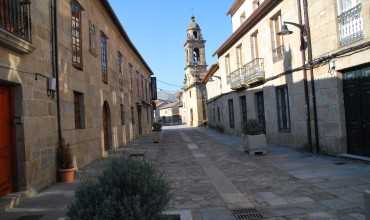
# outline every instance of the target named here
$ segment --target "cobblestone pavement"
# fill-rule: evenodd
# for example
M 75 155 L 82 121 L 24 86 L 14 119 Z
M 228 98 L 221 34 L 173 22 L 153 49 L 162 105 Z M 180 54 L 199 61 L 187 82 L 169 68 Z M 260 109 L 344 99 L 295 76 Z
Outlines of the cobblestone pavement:
M 162 142 L 158 145 L 147 145 L 152 158 L 172 182 L 174 196 L 170 208 L 175 209 L 192 209 L 195 216 L 200 216 L 204 219 L 215 220 L 211 213 L 222 213 L 215 216 L 226 216 L 218 219 L 233 219 L 227 216 L 227 210 L 238 208 L 248 208 L 253 207 L 260 211 L 266 219 L 335 219 L 356 220 L 365 219 L 363 193 L 366 189 L 370 189 L 370 164 L 335 157 L 323 156 L 317 156 L 285 147 L 270 146 L 268 155 L 257 157 L 247 155 L 241 150 L 239 138 L 221 134 L 205 129 L 184 129 L 170 129 L 163 132 Z M 137 149 L 145 150 L 145 145 L 138 144 Z
M 183 214 L 185 220 L 233 220 L 230 210 L 242 208 L 256 208 L 267 220 L 319 220 L 323 219 L 332 220 L 338 219 L 349 220 L 365 220 L 363 194 L 366 189 L 370 189 L 370 165 L 365 163 L 327 156 L 316 156 L 285 147 L 269 146 L 269 153 L 265 156 L 249 156 L 243 152 L 240 146 L 240 138 L 221 134 L 214 131 L 200 128 L 196 129 L 181 127 L 170 127 L 163 130 L 161 143 L 153 144 L 150 136 L 141 138 L 114 156 L 121 155 L 144 154 L 145 158 L 153 163 L 167 177 L 171 184 L 173 196 L 168 209 Z M 34 198 L 27 199 L 18 207 L 0 215 L 1 220 L 17 220 L 24 216 L 34 216 L 34 220 L 39 215 L 41 220 L 63 219 L 65 209 L 73 197 L 76 184 L 70 185 L 57 184 Z M 107 160 L 98 160 L 80 172 L 80 177 L 98 175 L 104 168 Z

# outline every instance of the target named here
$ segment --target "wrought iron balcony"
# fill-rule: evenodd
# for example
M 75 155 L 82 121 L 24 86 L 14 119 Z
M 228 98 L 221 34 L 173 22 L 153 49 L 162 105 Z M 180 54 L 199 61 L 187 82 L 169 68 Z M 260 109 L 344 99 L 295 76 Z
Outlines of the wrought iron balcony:
M 1 29 L 13 34 L 22 39 L 31 42 L 31 17 L 30 4 L 30 0 L 0 0 L 0 27 Z
M 248 87 L 256 83 L 262 82 L 265 80 L 264 61 L 262 58 L 257 58 L 243 66 L 243 67 L 238 69 L 230 74 L 230 81 L 231 89 L 236 90 L 237 90 Z
M 236 70 L 230 74 L 230 85 L 231 89 L 236 90 L 244 88 L 245 86 L 242 81 L 243 76 L 244 78 L 245 72 L 245 68 L 243 67 Z
M 342 13 L 338 16 L 339 30 L 339 36 L 340 44 L 341 46 L 345 46 L 353 43 L 362 39 L 363 39 L 364 35 L 363 28 L 363 20 L 361 14 L 362 9 L 362 5 L 361 3 L 356 6 Z

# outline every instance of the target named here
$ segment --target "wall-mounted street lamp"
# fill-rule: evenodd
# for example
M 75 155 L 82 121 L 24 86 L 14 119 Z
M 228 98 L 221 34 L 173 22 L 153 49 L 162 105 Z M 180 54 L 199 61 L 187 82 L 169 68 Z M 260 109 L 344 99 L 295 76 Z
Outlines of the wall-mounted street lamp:
M 307 128 L 308 138 L 309 144 L 313 152 L 318 152 L 320 147 L 319 148 L 318 128 L 317 115 L 317 111 L 315 89 L 315 81 L 313 71 L 311 64 L 312 60 L 312 48 L 308 17 L 307 16 L 308 14 L 306 9 L 305 14 L 305 20 L 306 24 L 303 24 L 301 10 L 300 0 L 298 0 L 299 10 L 299 23 L 289 22 L 283 22 L 281 29 L 281 31 L 277 34 L 281 36 L 285 36 L 293 34 L 293 31 L 289 30 L 288 25 L 296 27 L 300 30 L 301 47 L 301 51 L 303 67 L 304 79 L 305 99 L 307 111 Z M 311 116 L 309 90 L 307 77 L 307 73 L 306 60 L 308 61 L 308 64 L 310 70 L 312 95 L 312 100 L 314 112 L 315 140 L 315 147 L 312 142 L 311 121 Z M 306 58 L 306 49 L 308 56 L 308 60 Z
M 303 50 L 307 49 L 307 43 L 305 39 L 304 39 L 307 35 L 307 29 L 305 25 L 300 24 L 292 22 L 284 22 L 281 28 L 281 31 L 277 33 L 277 34 L 281 36 L 285 36 L 293 34 L 294 32 L 289 29 L 288 26 L 289 25 L 295 26 L 296 27 L 300 29 L 301 37 L 301 50 Z

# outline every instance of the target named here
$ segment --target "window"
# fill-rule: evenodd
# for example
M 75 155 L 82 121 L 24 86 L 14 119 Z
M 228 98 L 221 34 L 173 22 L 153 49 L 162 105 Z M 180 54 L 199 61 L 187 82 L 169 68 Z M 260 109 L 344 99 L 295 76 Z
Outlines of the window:
M 230 73 L 231 73 L 230 60 L 230 56 L 229 54 L 225 56 L 225 68 L 227 79 L 227 83 L 230 83 L 231 82 L 231 78 Z
M 288 88 L 285 84 L 284 86 L 277 87 L 276 92 L 277 99 L 277 103 L 278 121 L 279 131 L 283 131 L 288 132 L 290 131 L 291 124 L 290 126 L 290 112 L 289 103 Z
M 281 16 L 281 12 L 280 12 L 270 19 L 270 25 L 271 33 L 272 45 L 273 61 L 276 62 L 282 60 L 283 56 L 283 37 L 277 34 L 281 31 L 282 21 Z
M 364 35 L 364 27 L 363 23 L 364 23 L 362 15 L 362 7 L 361 0 L 338 0 L 338 16 L 339 40 L 341 46 L 346 46 L 363 39 Z
M 242 123 L 242 127 L 243 129 L 246 124 L 247 120 L 247 107 L 246 96 L 240 96 L 239 100 L 240 102 L 240 110 L 242 118 L 241 125 Z
M 93 55 L 97 55 L 96 41 L 97 39 L 96 32 L 96 28 L 95 24 L 93 24 L 90 20 L 89 23 L 89 50 Z
M 194 48 L 193 53 L 193 65 L 198 65 L 200 62 L 200 52 L 199 48 Z
M 12 33 L 18 37 L 23 39 L 27 41 L 31 41 L 31 1 L 11 0 L 0 0 L 0 28 Z
M 100 45 L 101 49 L 101 63 L 102 79 L 104 83 L 108 83 L 108 51 L 107 44 L 108 39 L 104 33 L 102 31 L 101 33 Z
M 237 61 L 237 65 L 238 69 L 242 67 L 243 64 L 242 45 L 241 43 L 236 49 Z
M 133 125 L 135 124 L 135 120 L 134 107 L 131 107 L 131 121 Z
M 234 108 L 233 99 L 229 99 L 228 102 L 229 118 L 229 124 L 230 128 L 235 128 L 235 123 L 234 112 Z
M 194 31 L 193 34 L 194 39 L 198 39 L 198 32 L 196 31 Z
M 78 67 L 76 68 L 82 69 L 83 67 L 82 54 L 82 43 L 81 22 L 81 15 L 82 9 L 79 3 L 75 1 L 72 1 L 71 5 L 72 13 L 72 62 L 73 66 Z
M 240 24 L 243 24 L 246 19 L 246 15 L 244 11 L 240 16 Z
M 221 108 L 217 107 L 217 114 L 218 122 L 222 121 L 221 120 L 221 116 L 220 109 Z
M 84 102 L 84 98 L 83 94 L 75 91 L 74 94 L 74 108 L 75 124 L 75 128 L 78 129 L 84 129 L 85 127 L 85 117 Z
M 129 64 L 129 68 L 130 80 L 130 89 L 132 92 L 133 88 L 133 66 L 130 62 Z
M 257 120 L 258 118 L 259 123 L 261 123 L 265 131 L 265 115 L 264 98 L 264 94 L 262 90 L 261 92 L 259 92 L 255 93 L 255 103 L 257 115 Z
M 124 125 L 125 125 L 125 114 L 124 105 L 122 104 L 120 105 L 121 117 L 121 124 Z
M 251 54 L 252 60 L 259 58 L 259 54 L 258 41 L 258 31 L 254 32 L 251 36 Z
M 123 67 L 122 69 L 123 61 L 123 54 L 122 56 L 121 52 L 118 51 L 117 56 L 117 60 L 118 72 L 122 74 L 123 72 Z

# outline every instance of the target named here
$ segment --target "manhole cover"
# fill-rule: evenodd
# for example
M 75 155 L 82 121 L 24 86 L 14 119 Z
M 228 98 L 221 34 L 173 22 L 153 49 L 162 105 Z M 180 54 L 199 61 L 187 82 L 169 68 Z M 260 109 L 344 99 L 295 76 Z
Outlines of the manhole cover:
M 23 216 L 17 219 L 18 220 L 42 220 L 40 219 L 44 216 L 42 215 L 31 215 L 27 216 Z
M 254 209 L 239 209 L 237 210 L 232 210 L 232 213 L 235 219 L 238 220 L 259 220 L 263 219 L 263 217 L 261 213 L 258 210 Z

